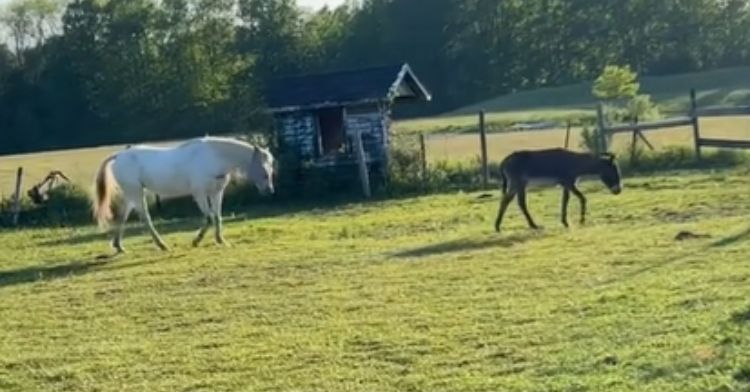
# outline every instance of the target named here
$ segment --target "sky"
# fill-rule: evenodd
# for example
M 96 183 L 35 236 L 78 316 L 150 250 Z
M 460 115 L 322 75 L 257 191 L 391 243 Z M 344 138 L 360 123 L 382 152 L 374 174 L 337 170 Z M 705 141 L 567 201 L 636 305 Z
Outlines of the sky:
M 322 7 L 327 4 L 331 7 L 337 6 L 343 3 L 345 0 L 297 0 L 301 6 L 310 7 L 314 9 L 318 9 Z M 12 0 L 0 0 L 0 7 L 10 2 Z
M 297 0 L 299 5 L 306 7 L 310 7 L 314 9 L 318 9 L 326 5 L 330 7 L 334 7 L 342 4 L 345 0 Z M 6 0 L 0 0 L 1 2 Z

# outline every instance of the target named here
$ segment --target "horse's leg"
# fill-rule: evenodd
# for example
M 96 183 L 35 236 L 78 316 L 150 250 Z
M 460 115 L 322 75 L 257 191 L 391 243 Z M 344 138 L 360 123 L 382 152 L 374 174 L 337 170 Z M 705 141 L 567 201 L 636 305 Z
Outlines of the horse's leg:
M 229 245 L 226 241 L 223 236 L 222 229 L 222 209 L 223 189 L 211 195 L 208 199 L 214 220 L 215 230 L 215 241 L 219 244 L 225 245 Z
M 573 185 L 570 190 L 579 200 L 580 202 L 580 206 L 581 210 L 580 215 L 580 223 L 583 224 L 585 223 L 585 219 L 586 211 L 587 201 L 584 195 L 579 191 L 575 185 Z
M 208 201 L 207 197 L 203 194 L 194 194 L 194 199 L 199 208 L 203 214 L 205 218 L 205 223 L 201 227 L 197 233 L 192 243 L 193 247 L 197 247 L 203 239 L 207 231 L 212 225 L 212 218 L 210 209 L 208 205 Z
M 154 241 L 159 248 L 164 251 L 170 250 L 161 238 L 154 226 L 150 215 L 148 210 L 145 192 L 141 191 L 141 195 L 138 203 L 136 206 L 137 211 L 146 224 Z
M 125 200 L 121 210 L 121 214 L 119 220 L 112 243 L 113 248 L 119 253 L 124 253 L 125 251 L 122 245 L 122 240 L 126 224 L 129 216 L 133 209 L 133 205 L 129 201 Z
M 526 198 L 526 193 L 525 184 L 519 188 L 518 193 L 518 204 L 526 219 L 529 226 L 533 229 L 538 229 L 540 228 L 536 225 L 527 209 Z
M 495 223 L 495 228 L 496 232 L 500 232 L 500 229 L 504 215 L 509 205 L 515 196 L 517 191 L 511 188 L 507 193 L 502 194 L 498 214 Z
M 564 187 L 563 190 L 562 198 L 561 215 L 562 215 L 561 219 L 562 223 L 566 228 L 570 226 L 569 225 L 567 219 L 567 213 L 570 195 L 570 190 L 566 187 Z

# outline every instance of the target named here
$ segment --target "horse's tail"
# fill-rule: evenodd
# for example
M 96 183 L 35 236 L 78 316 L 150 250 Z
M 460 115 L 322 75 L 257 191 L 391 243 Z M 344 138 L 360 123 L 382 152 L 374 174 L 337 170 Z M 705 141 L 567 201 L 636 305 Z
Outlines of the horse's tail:
M 95 200 L 93 204 L 93 215 L 101 229 L 105 229 L 113 217 L 111 207 L 112 200 L 115 190 L 116 182 L 112 174 L 111 165 L 112 161 L 116 158 L 116 154 L 110 156 L 103 161 L 97 173 L 95 180 Z

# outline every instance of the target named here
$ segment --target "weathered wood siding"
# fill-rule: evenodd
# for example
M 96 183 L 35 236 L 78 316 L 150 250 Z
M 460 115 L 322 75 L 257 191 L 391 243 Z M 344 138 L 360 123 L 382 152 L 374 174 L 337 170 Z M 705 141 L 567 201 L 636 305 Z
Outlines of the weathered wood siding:
M 372 112 L 356 113 L 347 113 L 345 120 L 345 124 L 348 135 L 352 138 L 358 130 L 362 135 L 364 149 L 370 160 L 379 160 L 383 158 L 387 141 L 383 126 L 381 115 L 377 110 Z
M 314 158 L 316 149 L 315 144 L 317 141 L 317 128 L 315 124 L 316 118 L 311 112 L 293 112 L 280 114 L 275 117 L 276 121 L 276 127 L 279 133 L 279 136 L 284 142 L 288 148 L 294 148 L 301 158 Z

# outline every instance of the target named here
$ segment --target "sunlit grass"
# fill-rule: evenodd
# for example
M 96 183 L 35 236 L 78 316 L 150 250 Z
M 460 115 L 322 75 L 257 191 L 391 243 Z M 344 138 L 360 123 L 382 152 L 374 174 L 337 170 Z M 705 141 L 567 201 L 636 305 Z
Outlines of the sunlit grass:
M 234 246 L 227 249 L 208 245 L 194 250 L 188 245 L 198 222 L 158 223 L 173 253 L 159 253 L 141 231 L 133 228 L 125 239 L 131 253 L 109 261 L 96 259 L 108 249 L 106 240 L 92 228 L 0 231 L 0 388 L 4 391 L 173 391 L 177 390 L 340 391 L 490 391 L 574 390 L 609 391 L 730 391 L 750 388 L 749 280 L 750 176 L 744 171 L 670 175 L 627 179 L 625 193 L 614 197 L 595 184 L 584 185 L 589 199 L 589 224 L 564 230 L 559 223 L 559 190 L 534 190 L 528 198 L 533 216 L 547 229 L 535 233 L 526 228 L 515 205 L 510 210 L 503 234 L 491 231 L 497 200 L 462 193 L 362 204 L 230 222 L 225 236 Z M 681 230 L 710 236 L 676 242 L 674 238 Z M 577 204 L 572 203 L 571 217 L 578 214 Z

